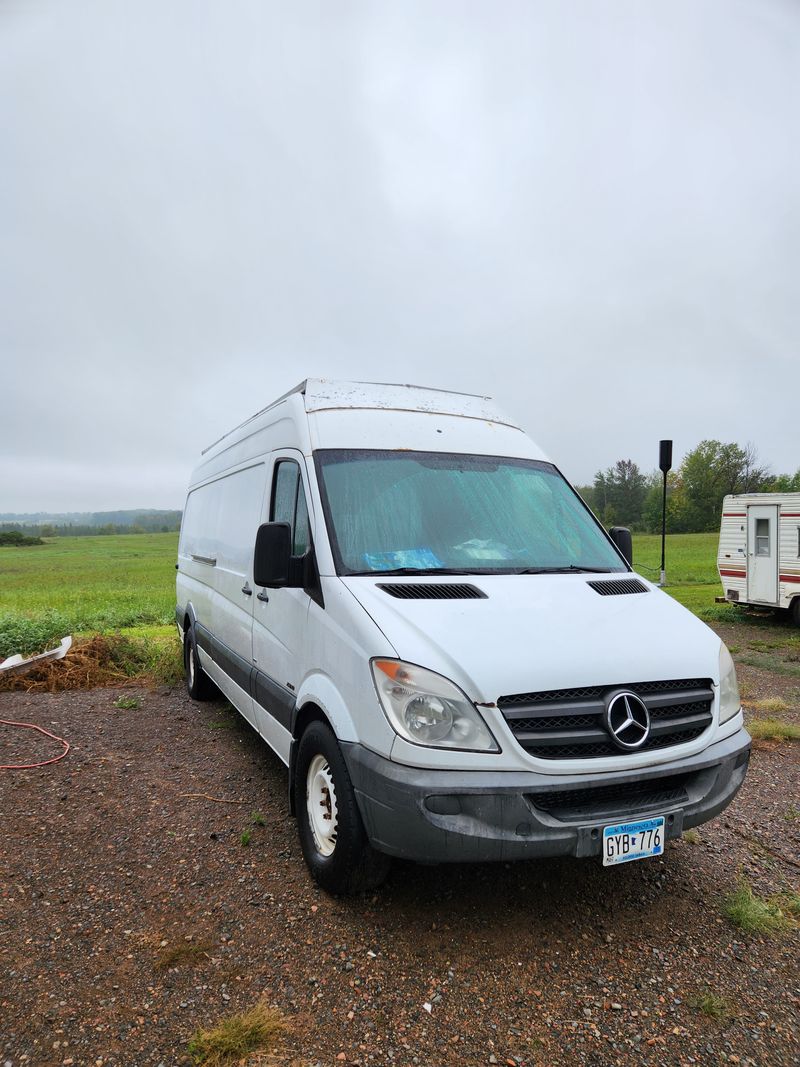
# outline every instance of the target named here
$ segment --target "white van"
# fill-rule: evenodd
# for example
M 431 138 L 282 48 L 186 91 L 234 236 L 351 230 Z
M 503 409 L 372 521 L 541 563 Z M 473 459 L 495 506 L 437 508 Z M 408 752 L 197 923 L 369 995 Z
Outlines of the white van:
M 631 570 L 629 531 L 605 531 L 541 450 L 488 399 L 415 387 L 308 380 L 207 449 L 191 480 L 180 536 L 176 619 L 184 646 L 188 692 L 200 700 L 218 687 L 288 766 L 290 799 L 306 860 L 319 885 L 334 893 L 362 891 L 382 881 L 392 855 L 424 862 L 504 860 L 557 855 L 600 856 L 607 865 L 663 854 L 666 840 L 715 816 L 733 799 L 745 776 L 749 753 L 732 659 L 718 637 L 677 602 Z

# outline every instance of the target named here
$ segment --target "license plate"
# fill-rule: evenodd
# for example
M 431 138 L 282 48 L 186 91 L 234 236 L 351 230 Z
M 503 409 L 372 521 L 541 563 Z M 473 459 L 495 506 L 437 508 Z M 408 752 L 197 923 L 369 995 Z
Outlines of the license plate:
M 603 827 L 603 865 L 608 866 L 646 858 L 663 854 L 664 848 L 664 816 Z

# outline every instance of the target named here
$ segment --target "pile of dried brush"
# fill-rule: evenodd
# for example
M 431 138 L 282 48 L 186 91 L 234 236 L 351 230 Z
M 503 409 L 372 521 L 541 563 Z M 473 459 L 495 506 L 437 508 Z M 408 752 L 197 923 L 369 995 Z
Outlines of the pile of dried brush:
M 53 692 L 64 690 L 120 685 L 131 681 L 118 662 L 119 657 L 114 640 L 103 636 L 96 636 L 90 639 L 74 644 L 65 658 L 40 664 L 23 673 L 0 677 L 0 691 Z

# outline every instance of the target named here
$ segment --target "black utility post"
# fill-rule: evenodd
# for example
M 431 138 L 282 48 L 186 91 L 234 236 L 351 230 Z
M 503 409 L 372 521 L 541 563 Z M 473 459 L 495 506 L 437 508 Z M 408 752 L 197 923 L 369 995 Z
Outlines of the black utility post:
M 666 583 L 665 560 L 666 516 L 667 478 L 672 465 L 672 440 L 660 440 L 660 452 L 659 465 L 663 475 L 662 518 L 662 542 L 661 555 L 660 586 L 664 587 Z

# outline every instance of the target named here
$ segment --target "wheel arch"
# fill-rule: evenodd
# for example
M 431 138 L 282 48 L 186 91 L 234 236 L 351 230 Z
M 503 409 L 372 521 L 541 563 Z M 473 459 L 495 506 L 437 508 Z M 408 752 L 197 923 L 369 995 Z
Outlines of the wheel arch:
M 306 708 L 316 708 L 323 716 L 335 735 L 338 741 L 357 742 L 359 738 L 353 718 L 343 697 L 331 679 L 324 674 L 312 674 L 304 680 L 298 692 L 293 715 L 291 732 L 294 738 L 299 738 L 298 723 L 304 728 L 303 716 L 312 713 L 306 712 Z
M 328 726 L 338 742 L 354 742 L 358 740 L 356 728 L 349 710 L 341 694 L 329 678 L 321 674 L 316 674 L 308 677 L 302 685 L 297 697 L 291 723 L 292 740 L 290 745 L 289 764 L 289 805 L 291 814 L 296 815 L 294 796 L 296 760 L 299 741 L 303 733 L 311 722 L 318 721 Z
M 189 602 L 182 611 L 184 634 L 189 628 L 193 628 L 197 620 L 195 610 L 192 603 Z

